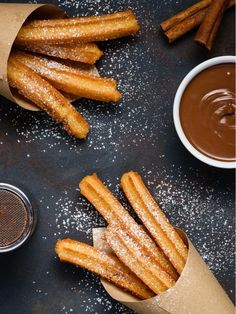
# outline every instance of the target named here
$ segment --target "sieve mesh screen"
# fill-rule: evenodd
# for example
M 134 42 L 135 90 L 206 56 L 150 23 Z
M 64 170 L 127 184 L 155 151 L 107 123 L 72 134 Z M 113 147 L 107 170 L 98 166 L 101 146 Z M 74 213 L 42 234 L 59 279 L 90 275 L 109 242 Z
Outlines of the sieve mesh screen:
M 0 189 L 0 247 L 4 247 L 9 245 L 18 240 L 24 232 L 27 226 L 28 216 L 26 208 L 24 204 L 20 198 L 14 193 L 4 189 Z

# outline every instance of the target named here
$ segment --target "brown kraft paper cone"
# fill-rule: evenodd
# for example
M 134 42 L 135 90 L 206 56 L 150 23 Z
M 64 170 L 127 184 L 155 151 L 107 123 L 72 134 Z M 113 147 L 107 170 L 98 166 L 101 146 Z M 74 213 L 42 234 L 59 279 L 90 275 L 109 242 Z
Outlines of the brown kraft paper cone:
M 120 289 L 114 285 L 104 280 L 100 280 L 105 289 L 112 298 L 122 303 L 126 306 L 138 313 L 147 314 L 230 314 L 234 314 L 235 312 L 233 304 L 210 270 L 209 269 L 189 239 L 182 230 L 177 229 L 178 232 L 185 241 L 188 246 L 189 250 L 187 261 L 183 271 L 175 286 L 160 295 L 150 299 L 141 301 Z M 103 238 L 104 228 L 95 228 L 93 231 L 93 241 L 95 246 L 105 251 L 112 251 L 105 242 Z
M 40 110 L 39 108 L 26 99 L 14 93 L 14 96 L 9 86 L 7 78 L 7 64 L 10 52 L 15 39 L 20 29 L 25 21 L 28 17 L 32 18 L 41 19 L 60 18 L 65 17 L 65 13 L 60 9 L 54 5 L 44 4 L 32 4 L 0 3 L 0 71 L 0 94 L 15 103 L 24 108 L 29 110 L 36 111 Z M 98 75 L 98 73 L 95 66 L 83 66 L 84 70 L 94 75 Z M 72 101 L 76 99 L 70 100 Z

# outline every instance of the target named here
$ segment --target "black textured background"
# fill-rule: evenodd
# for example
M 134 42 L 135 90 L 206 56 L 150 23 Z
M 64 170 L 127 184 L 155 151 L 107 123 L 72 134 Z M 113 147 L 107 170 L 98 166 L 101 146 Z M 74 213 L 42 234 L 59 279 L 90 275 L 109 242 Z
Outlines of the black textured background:
M 123 194 L 116 188 L 122 173 L 130 169 L 135 169 L 141 173 L 172 222 L 186 230 L 192 240 L 220 282 L 232 299 L 234 295 L 234 172 L 212 168 L 193 158 L 181 144 L 175 132 L 172 119 L 172 104 L 177 87 L 186 73 L 199 63 L 214 56 L 234 54 L 234 9 L 226 14 L 212 52 L 208 53 L 193 43 L 193 33 L 186 36 L 170 47 L 159 30 L 159 22 L 194 2 L 190 0 L 171 1 L 131 0 L 126 1 L 96 0 L 78 1 L 63 0 L 47 2 L 58 4 L 70 15 L 88 15 L 125 9 L 129 7 L 134 9 L 141 25 L 141 33 L 137 36 L 99 45 L 105 52 L 104 58 L 97 63 L 102 76 L 112 76 L 118 80 L 120 89 L 124 95 L 122 102 L 118 105 L 96 103 L 91 101 L 82 100 L 76 105 L 91 123 L 92 129 L 87 141 L 81 141 L 71 138 L 44 113 L 36 113 L 25 111 L 0 96 L 0 181 L 15 184 L 27 193 L 39 211 L 39 221 L 34 234 L 28 243 L 13 253 L 0 255 L 0 314 L 21 313 L 130 313 L 130 311 L 112 300 L 104 291 L 97 278 L 85 271 L 72 266 L 59 263 L 54 252 L 54 245 L 57 238 L 70 237 L 91 243 L 91 228 L 104 225 L 103 221 L 91 206 L 81 198 L 77 186 L 83 176 L 95 171 L 121 199 Z

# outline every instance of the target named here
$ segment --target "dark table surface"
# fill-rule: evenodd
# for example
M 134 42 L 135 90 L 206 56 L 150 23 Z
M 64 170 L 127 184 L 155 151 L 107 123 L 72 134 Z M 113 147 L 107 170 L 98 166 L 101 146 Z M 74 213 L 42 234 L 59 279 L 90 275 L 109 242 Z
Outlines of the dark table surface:
M 39 213 L 39 221 L 34 234 L 28 243 L 13 253 L 0 255 L 0 294 L 1 314 L 22 313 L 132 313 L 128 309 L 112 300 L 103 289 L 97 277 L 85 271 L 59 262 L 55 255 L 54 246 L 58 238 L 69 237 L 92 243 L 91 228 L 105 225 L 104 221 L 94 209 L 79 193 L 78 182 L 86 175 L 96 171 L 101 179 L 108 184 L 113 192 L 126 204 L 118 184 L 123 172 L 133 169 L 140 172 L 163 209 L 174 224 L 184 229 L 232 300 L 234 295 L 234 175 L 232 170 L 222 170 L 210 167 L 193 158 L 181 144 L 174 129 L 172 118 L 173 99 L 177 88 L 185 74 L 199 63 L 214 56 L 234 54 L 234 10 L 226 13 L 213 50 L 209 53 L 193 43 L 193 32 L 169 47 L 159 30 L 159 22 L 194 2 L 190 0 L 170 1 L 137 0 L 119 1 L 105 0 L 85 0 L 81 1 L 63 0 L 52 2 L 59 5 L 70 15 L 89 15 L 133 8 L 141 24 L 141 32 L 134 38 L 111 41 L 100 45 L 105 52 L 104 56 L 98 63 L 98 68 L 102 76 L 110 76 L 118 80 L 123 96 L 120 104 L 103 104 L 92 101 L 82 100 L 75 104 L 92 125 L 91 133 L 86 141 L 79 141 L 69 136 L 43 112 L 36 113 L 25 110 L 0 97 L 0 181 L 15 184 L 26 192 L 33 202 Z

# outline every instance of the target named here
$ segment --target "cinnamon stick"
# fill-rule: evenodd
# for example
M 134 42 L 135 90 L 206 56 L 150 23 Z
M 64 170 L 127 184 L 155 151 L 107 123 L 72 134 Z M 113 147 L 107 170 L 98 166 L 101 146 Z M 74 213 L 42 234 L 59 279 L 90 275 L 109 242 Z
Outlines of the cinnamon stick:
M 210 35 L 206 44 L 206 48 L 210 51 L 212 48 L 213 43 L 215 38 L 221 22 L 221 20 L 223 16 L 223 14 L 222 12 L 222 17 L 219 19 L 219 17 L 215 23 Z
M 169 43 L 171 43 L 175 41 L 177 39 L 193 29 L 194 28 L 201 24 L 201 23 L 205 16 L 207 11 L 207 7 L 206 9 L 201 10 L 193 15 L 185 19 L 185 20 L 171 28 L 166 32 L 165 31 L 165 35 L 168 39 Z
M 164 33 L 168 40 L 170 44 L 188 32 L 195 28 L 201 24 L 207 12 L 208 8 L 205 8 L 192 15 L 187 18 L 186 18 L 179 23 L 170 28 L 169 30 Z M 228 5 L 227 8 L 228 9 L 235 5 L 236 4 L 236 0 L 230 0 Z
M 210 5 L 202 22 L 198 31 L 195 37 L 195 41 L 199 44 L 206 47 L 210 50 L 212 46 L 213 41 L 219 28 L 225 10 L 229 2 L 229 0 L 216 0 L 218 1 L 213 1 Z
M 208 40 L 207 45 L 207 49 L 210 50 L 211 50 L 215 37 L 216 34 L 219 27 L 221 21 L 219 19 L 217 23 L 215 23 L 215 24 L 212 32 Z M 228 9 L 233 6 L 235 6 L 236 2 L 236 0 L 230 0 L 227 8 Z
M 198 2 L 186 9 L 180 12 L 168 19 L 162 22 L 160 25 L 160 26 L 164 32 L 165 30 L 165 32 L 177 24 L 178 24 L 187 18 L 209 6 L 212 0 L 203 0 Z

